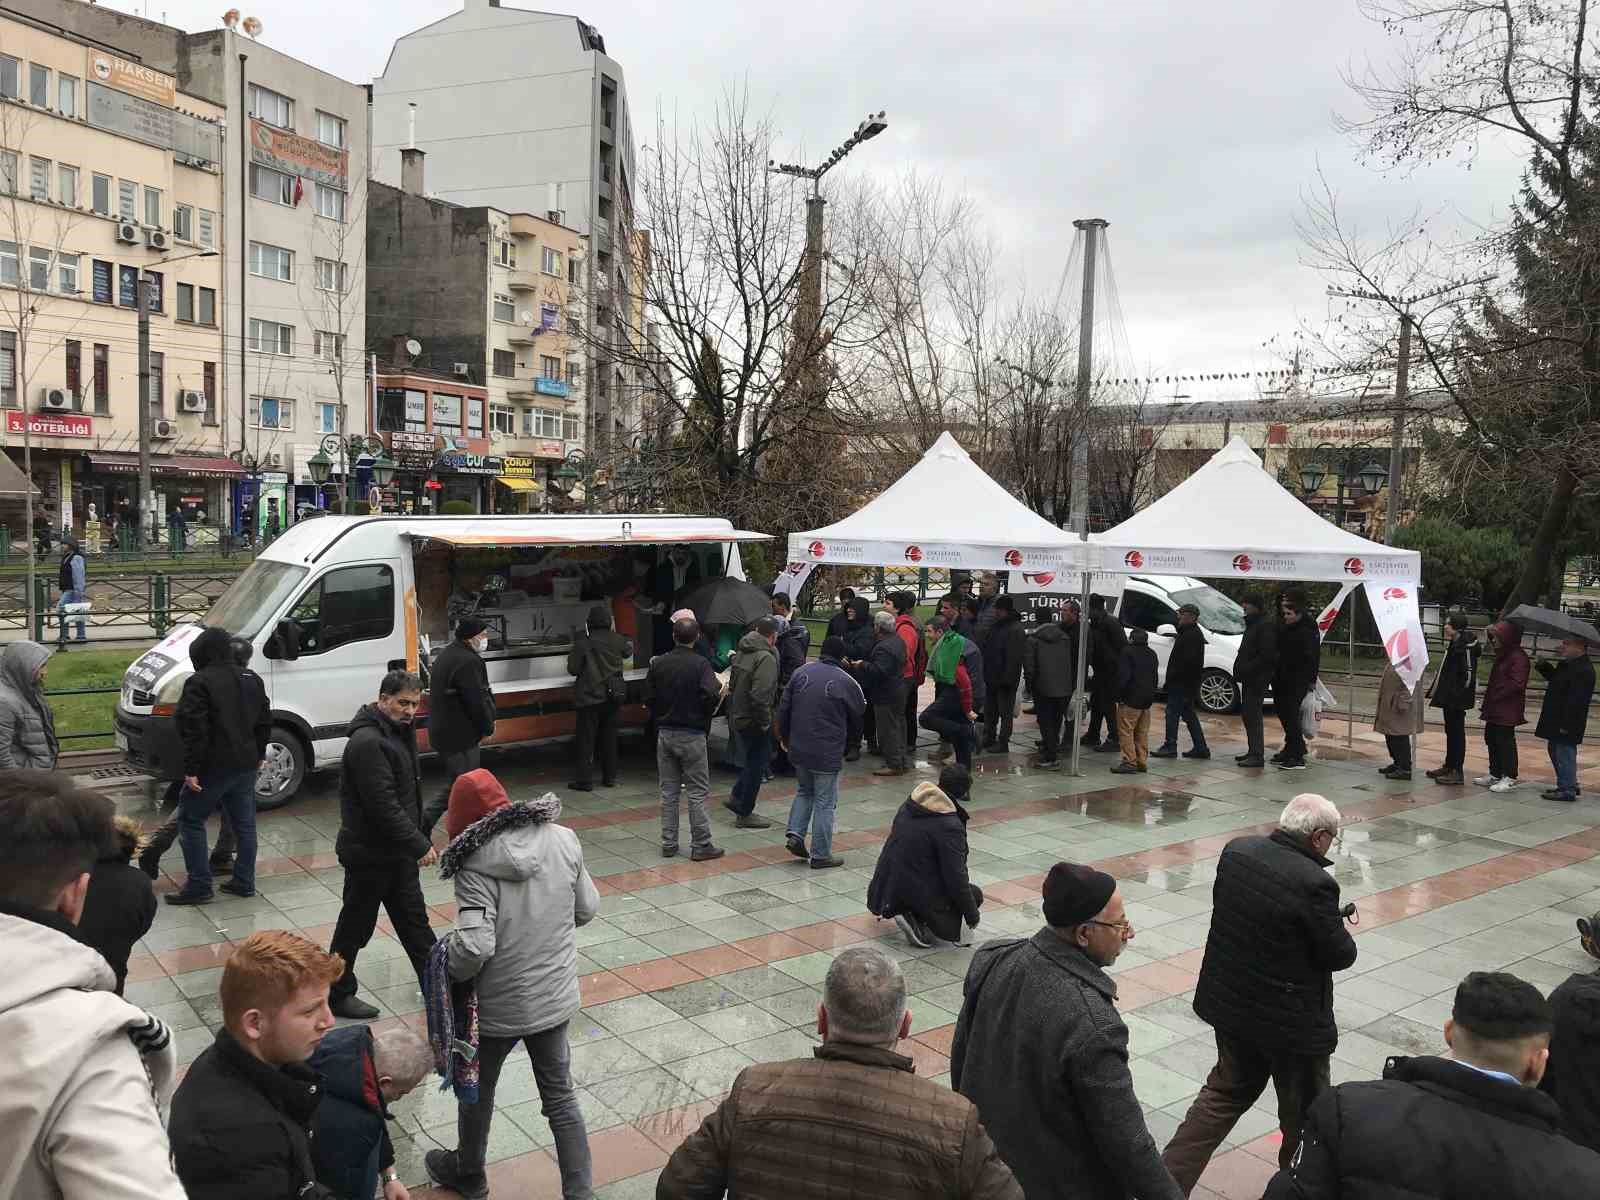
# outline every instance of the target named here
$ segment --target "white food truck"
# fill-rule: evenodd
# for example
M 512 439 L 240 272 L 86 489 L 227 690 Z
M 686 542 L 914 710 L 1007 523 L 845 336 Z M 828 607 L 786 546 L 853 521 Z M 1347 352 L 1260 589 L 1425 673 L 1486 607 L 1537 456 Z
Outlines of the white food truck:
M 173 717 L 185 681 L 193 672 L 187 648 L 203 627 L 219 627 L 250 641 L 271 702 L 274 729 L 257 789 L 262 809 L 291 800 L 309 771 L 338 764 L 348 722 L 362 704 L 373 701 L 384 673 L 400 667 L 423 674 L 461 617 L 476 616 L 490 627 L 487 669 L 499 715 L 490 745 L 531 743 L 570 735 L 576 725 L 566 661 L 573 633 L 596 603 L 610 606 L 617 629 L 635 641 L 622 717 L 624 724 L 643 724 L 642 683 L 650 657 L 670 648 L 669 612 L 695 586 L 722 576 L 744 577 L 738 545 L 767 537 L 734 529 L 727 520 L 685 516 L 603 514 L 594 516 L 326 517 L 294 524 L 242 572 L 200 623 L 179 625 L 129 667 L 115 714 L 116 740 L 130 764 L 164 781 L 182 778 L 182 754 Z M 419 746 L 427 751 L 426 704 L 418 721 Z

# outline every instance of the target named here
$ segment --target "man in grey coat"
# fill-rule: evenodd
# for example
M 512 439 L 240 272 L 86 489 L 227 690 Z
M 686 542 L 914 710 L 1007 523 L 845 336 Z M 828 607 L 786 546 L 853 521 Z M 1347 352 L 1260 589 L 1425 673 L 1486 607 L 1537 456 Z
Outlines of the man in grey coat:
M 1070 1195 L 1079 1200 L 1180 1200 L 1182 1192 L 1161 1161 L 1135 1094 L 1129 1068 L 1127 1028 L 1115 1007 L 1116 983 L 1106 972 L 1135 934 L 1113 877 L 1088 867 L 1059 861 L 1050 869 L 1043 886 L 1043 910 L 1047 925 L 1030 939 L 989 942 L 975 954 L 964 983 L 964 1000 L 951 1051 L 951 1085 L 975 1104 L 982 1122 L 1028 1197 Z
M 17 641 L 6 645 L 0 653 L 0 769 L 54 769 L 59 751 L 52 711 L 43 691 L 50 651 L 47 647 L 31 641 Z

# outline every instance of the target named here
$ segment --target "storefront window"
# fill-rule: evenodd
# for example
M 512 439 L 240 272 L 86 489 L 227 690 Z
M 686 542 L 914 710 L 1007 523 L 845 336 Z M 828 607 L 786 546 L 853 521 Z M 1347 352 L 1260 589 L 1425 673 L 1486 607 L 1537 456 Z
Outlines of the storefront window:
M 482 437 L 486 435 L 484 424 L 484 400 L 477 398 L 469 398 L 468 405 L 467 431 L 470 436 Z
M 436 431 L 447 433 L 457 433 L 461 432 L 462 410 L 462 396 L 435 392 L 432 398 L 432 412 L 433 426 Z

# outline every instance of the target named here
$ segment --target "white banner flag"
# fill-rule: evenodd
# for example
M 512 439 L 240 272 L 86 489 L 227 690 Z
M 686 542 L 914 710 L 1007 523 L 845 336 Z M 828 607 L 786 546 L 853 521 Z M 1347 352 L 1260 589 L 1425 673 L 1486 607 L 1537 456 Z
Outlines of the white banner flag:
M 793 604 L 807 579 L 817 566 L 814 562 L 790 562 L 773 582 L 773 595 L 787 595 Z
M 1408 689 L 1414 693 L 1428 665 L 1428 649 L 1420 617 L 1416 584 L 1411 582 L 1399 584 L 1370 581 L 1363 585 L 1388 657 Z
M 1345 601 L 1353 591 L 1357 584 L 1352 582 L 1343 584 L 1337 594 L 1319 614 L 1317 620 L 1317 626 L 1319 634 L 1319 640 L 1325 639 L 1328 633 L 1339 614 Z

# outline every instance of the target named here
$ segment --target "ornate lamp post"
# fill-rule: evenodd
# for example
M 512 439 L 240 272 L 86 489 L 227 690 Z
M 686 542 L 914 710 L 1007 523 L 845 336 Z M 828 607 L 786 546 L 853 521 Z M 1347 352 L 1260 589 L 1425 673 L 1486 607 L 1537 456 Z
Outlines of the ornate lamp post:
M 382 489 L 392 481 L 396 468 L 395 462 L 388 457 L 382 441 L 378 438 L 356 434 L 345 438 L 337 434 L 327 434 L 321 440 L 318 451 L 306 464 L 314 482 L 320 487 L 329 481 L 335 462 L 335 455 L 344 486 L 347 512 L 354 504 L 354 467 L 363 456 L 373 458 L 372 471 L 375 483 Z
M 1364 443 L 1345 448 L 1324 442 L 1313 449 L 1313 458 L 1300 468 L 1299 483 L 1303 494 L 1308 499 L 1318 494 L 1330 470 L 1337 471 L 1337 492 L 1335 524 L 1342 528 L 1345 514 L 1347 487 L 1353 496 L 1358 491 L 1368 497 L 1376 495 L 1388 481 L 1389 473 L 1374 456 L 1378 453 L 1376 448 Z

